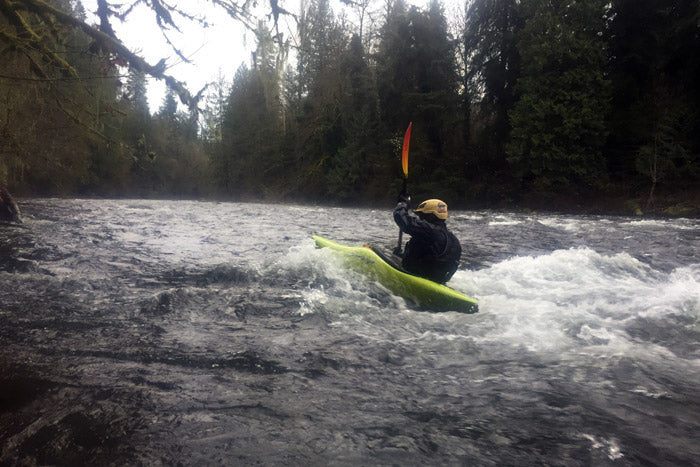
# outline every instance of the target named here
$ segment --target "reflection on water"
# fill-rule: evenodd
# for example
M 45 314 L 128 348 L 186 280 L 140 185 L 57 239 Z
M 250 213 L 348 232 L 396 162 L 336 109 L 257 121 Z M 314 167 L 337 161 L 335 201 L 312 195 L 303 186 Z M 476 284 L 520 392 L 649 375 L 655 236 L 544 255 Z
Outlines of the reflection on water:
M 342 243 L 394 247 L 397 233 L 389 211 L 292 206 L 133 200 L 25 200 L 25 225 L 0 225 L 0 464 L 380 464 L 577 465 L 640 464 L 691 465 L 700 457 L 695 435 L 700 427 L 700 325 L 700 275 L 698 221 L 683 219 L 670 221 L 456 211 L 449 222 L 465 249 L 465 263 L 449 284 L 480 300 L 480 314 L 424 313 L 361 276 L 343 269 L 326 250 L 315 250 L 310 235 L 318 234 Z

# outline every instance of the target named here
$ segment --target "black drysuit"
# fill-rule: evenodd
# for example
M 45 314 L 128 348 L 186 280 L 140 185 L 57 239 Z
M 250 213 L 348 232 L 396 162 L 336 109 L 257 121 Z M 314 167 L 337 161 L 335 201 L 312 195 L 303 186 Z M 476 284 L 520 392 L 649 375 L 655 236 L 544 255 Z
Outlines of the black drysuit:
M 407 203 L 400 201 L 394 211 L 394 219 L 401 230 L 411 236 L 405 247 L 401 266 L 409 273 L 443 284 L 449 280 L 458 268 L 461 255 L 461 247 L 459 241 L 448 229 L 444 221 L 436 218 L 436 222 L 430 222 L 421 218 L 409 211 Z

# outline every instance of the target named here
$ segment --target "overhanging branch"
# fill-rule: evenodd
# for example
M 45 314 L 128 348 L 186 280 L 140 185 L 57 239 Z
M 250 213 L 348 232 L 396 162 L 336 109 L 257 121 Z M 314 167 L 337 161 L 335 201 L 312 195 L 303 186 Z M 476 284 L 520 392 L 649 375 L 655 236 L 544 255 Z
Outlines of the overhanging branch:
M 191 107 L 196 106 L 194 99 L 184 84 L 173 77 L 165 73 L 165 63 L 161 61 L 155 65 L 150 64 L 144 59 L 130 50 L 120 41 L 115 37 L 91 26 L 67 13 L 56 8 L 41 0 L 0 0 L 0 4 L 6 8 L 0 8 L 4 12 L 8 8 L 16 14 L 18 10 L 22 10 L 34 13 L 42 17 L 49 15 L 53 16 L 58 22 L 82 31 L 95 41 L 101 49 L 119 55 L 127 61 L 133 69 L 146 73 L 155 78 L 163 80 L 177 93 L 183 103 Z M 41 53 L 51 56 L 50 51 L 42 47 Z M 111 31 L 111 27 L 107 21 L 108 30 Z

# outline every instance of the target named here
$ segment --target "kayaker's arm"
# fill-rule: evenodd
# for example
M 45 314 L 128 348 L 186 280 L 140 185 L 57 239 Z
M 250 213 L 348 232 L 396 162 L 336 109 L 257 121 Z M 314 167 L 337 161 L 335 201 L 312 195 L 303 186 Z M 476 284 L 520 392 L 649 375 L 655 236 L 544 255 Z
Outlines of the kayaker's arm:
M 407 227 L 409 223 L 409 218 L 408 220 L 409 213 L 408 202 L 404 201 L 400 198 L 394 210 L 393 215 L 394 219 L 396 223 L 402 231 L 407 231 Z
M 421 219 L 411 211 L 409 209 L 407 201 L 400 200 L 397 204 L 394 210 L 394 219 L 396 223 L 402 231 L 412 236 L 412 237 L 429 236 L 432 229 L 429 223 Z

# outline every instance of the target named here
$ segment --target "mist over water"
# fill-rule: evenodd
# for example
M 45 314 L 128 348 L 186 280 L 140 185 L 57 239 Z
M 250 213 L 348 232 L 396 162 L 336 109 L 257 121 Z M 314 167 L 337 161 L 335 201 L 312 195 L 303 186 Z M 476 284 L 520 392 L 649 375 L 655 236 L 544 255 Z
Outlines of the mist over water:
M 0 464 L 156 464 L 509 465 L 696 465 L 700 456 L 700 296 L 699 221 L 456 211 L 447 222 L 464 246 L 463 265 L 448 285 L 480 300 L 479 314 L 427 313 L 341 266 L 330 251 L 315 248 L 310 235 L 317 234 L 347 245 L 369 243 L 391 249 L 398 240 L 390 209 L 350 209 L 256 204 L 126 200 L 30 200 L 20 203 L 26 219 L 23 226 L 0 224 Z

